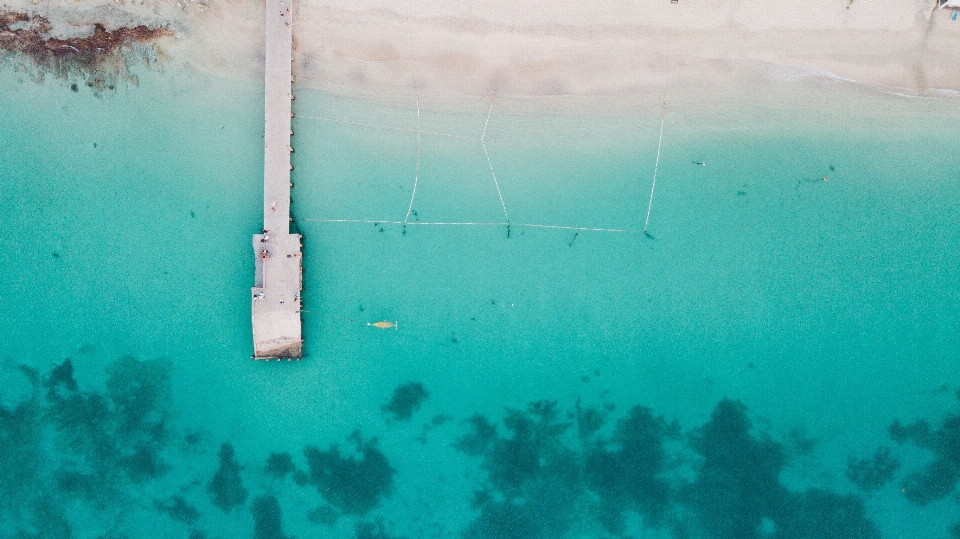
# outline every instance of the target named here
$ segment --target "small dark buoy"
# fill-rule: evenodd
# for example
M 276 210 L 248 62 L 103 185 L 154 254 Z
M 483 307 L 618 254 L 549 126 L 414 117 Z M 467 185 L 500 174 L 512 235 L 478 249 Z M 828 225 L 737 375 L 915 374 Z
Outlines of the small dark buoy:
M 97 144 L 95 141 L 93 144 L 93 148 L 95 149 L 97 148 Z

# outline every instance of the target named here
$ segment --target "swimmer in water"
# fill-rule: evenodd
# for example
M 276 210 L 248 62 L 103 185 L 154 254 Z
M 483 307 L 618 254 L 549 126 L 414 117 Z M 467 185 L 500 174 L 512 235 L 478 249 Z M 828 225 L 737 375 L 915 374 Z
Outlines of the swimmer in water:
M 701 166 L 705 166 L 705 161 L 695 161 L 692 163 Z
M 797 180 L 797 189 L 801 184 L 806 183 L 813 184 L 823 182 L 828 182 L 828 176 L 824 176 L 819 178 L 801 178 Z

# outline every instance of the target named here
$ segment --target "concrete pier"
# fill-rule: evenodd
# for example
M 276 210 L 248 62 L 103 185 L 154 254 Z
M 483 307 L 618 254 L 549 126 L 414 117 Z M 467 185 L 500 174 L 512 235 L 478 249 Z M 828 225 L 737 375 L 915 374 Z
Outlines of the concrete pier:
M 301 309 L 302 272 L 301 235 L 290 233 L 290 198 L 292 91 L 292 52 L 293 0 L 266 0 L 265 100 L 264 175 L 264 233 L 253 235 L 253 248 L 256 259 L 255 285 L 251 291 L 254 358 L 261 359 L 281 358 L 298 359 L 302 356 Z

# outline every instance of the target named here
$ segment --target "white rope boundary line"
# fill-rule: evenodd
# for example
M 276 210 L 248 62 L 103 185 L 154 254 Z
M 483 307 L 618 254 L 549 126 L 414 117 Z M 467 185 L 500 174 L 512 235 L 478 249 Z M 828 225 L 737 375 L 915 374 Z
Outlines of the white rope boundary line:
M 663 131 L 665 116 L 665 103 L 663 103 L 661 111 L 661 123 L 655 167 L 646 217 L 643 233 L 647 233 L 650 216 L 651 213 L 657 176 L 659 161 L 661 152 Z
M 307 116 L 299 116 L 298 114 L 297 118 L 309 119 L 321 121 L 325 121 L 345 125 L 350 125 L 371 128 L 376 128 L 406 132 L 416 132 L 424 134 L 433 135 L 459 139 L 475 141 L 480 139 L 473 137 L 444 132 L 428 131 L 415 131 L 414 129 L 370 123 L 341 120 L 330 118 Z
M 493 178 L 507 223 L 509 233 L 510 219 L 505 205 L 501 190 L 490 159 L 485 142 L 485 136 L 489 122 L 496 94 L 494 94 L 491 101 L 482 135 L 480 140 Z
M 302 218 L 297 221 L 302 221 L 322 223 L 338 223 L 387 224 L 410 226 L 506 226 L 564 230 L 623 233 L 637 233 L 637 230 L 616 228 L 572 226 L 530 223 L 486 222 L 427 222 L 415 221 L 411 222 L 394 220 L 350 219 L 326 219 Z
M 417 99 L 417 130 L 412 129 L 364 122 L 358 122 L 311 116 L 297 116 L 302 118 L 370 128 L 377 128 L 405 132 L 417 132 L 417 160 L 414 184 L 410 202 L 404 220 L 340 219 L 319 219 L 303 218 L 299 221 L 323 223 L 342 223 L 383 224 L 429 226 L 506 226 L 509 230 L 511 226 L 533 228 L 578 231 L 621 233 L 637 233 L 638 230 L 619 228 L 571 226 L 534 223 L 511 223 L 502 194 L 485 142 L 485 137 L 488 127 L 496 94 L 491 99 L 480 141 L 494 182 L 505 218 L 505 222 L 433 222 L 409 221 L 418 185 L 421 156 L 421 134 L 427 134 L 467 140 L 478 140 L 477 138 L 442 132 L 426 131 L 421 130 L 421 110 Z M 662 110 L 660 134 L 653 184 L 655 188 L 662 138 L 665 111 Z M 647 223 L 649 222 L 650 210 L 652 206 L 653 187 L 647 214 Z M 646 222 L 643 232 L 646 233 Z
M 421 155 L 421 128 L 420 113 L 419 100 L 417 100 L 417 157 L 415 179 L 409 206 L 404 221 L 404 225 L 406 225 L 409 219 L 410 214 L 411 214 L 418 184 Z

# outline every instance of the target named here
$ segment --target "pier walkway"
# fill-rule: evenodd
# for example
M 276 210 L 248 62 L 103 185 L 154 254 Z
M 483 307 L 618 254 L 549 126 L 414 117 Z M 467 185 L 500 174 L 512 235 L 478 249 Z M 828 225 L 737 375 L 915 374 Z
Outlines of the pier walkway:
M 302 356 L 301 310 L 302 270 L 301 235 L 290 233 L 290 196 L 292 95 L 292 48 L 293 0 L 266 0 L 265 98 L 264 175 L 264 233 L 253 235 L 253 248 L 256 259 L 255 286 L 251 290 L 254 358 L 261 359 L 279 358 L 298 359 Z

